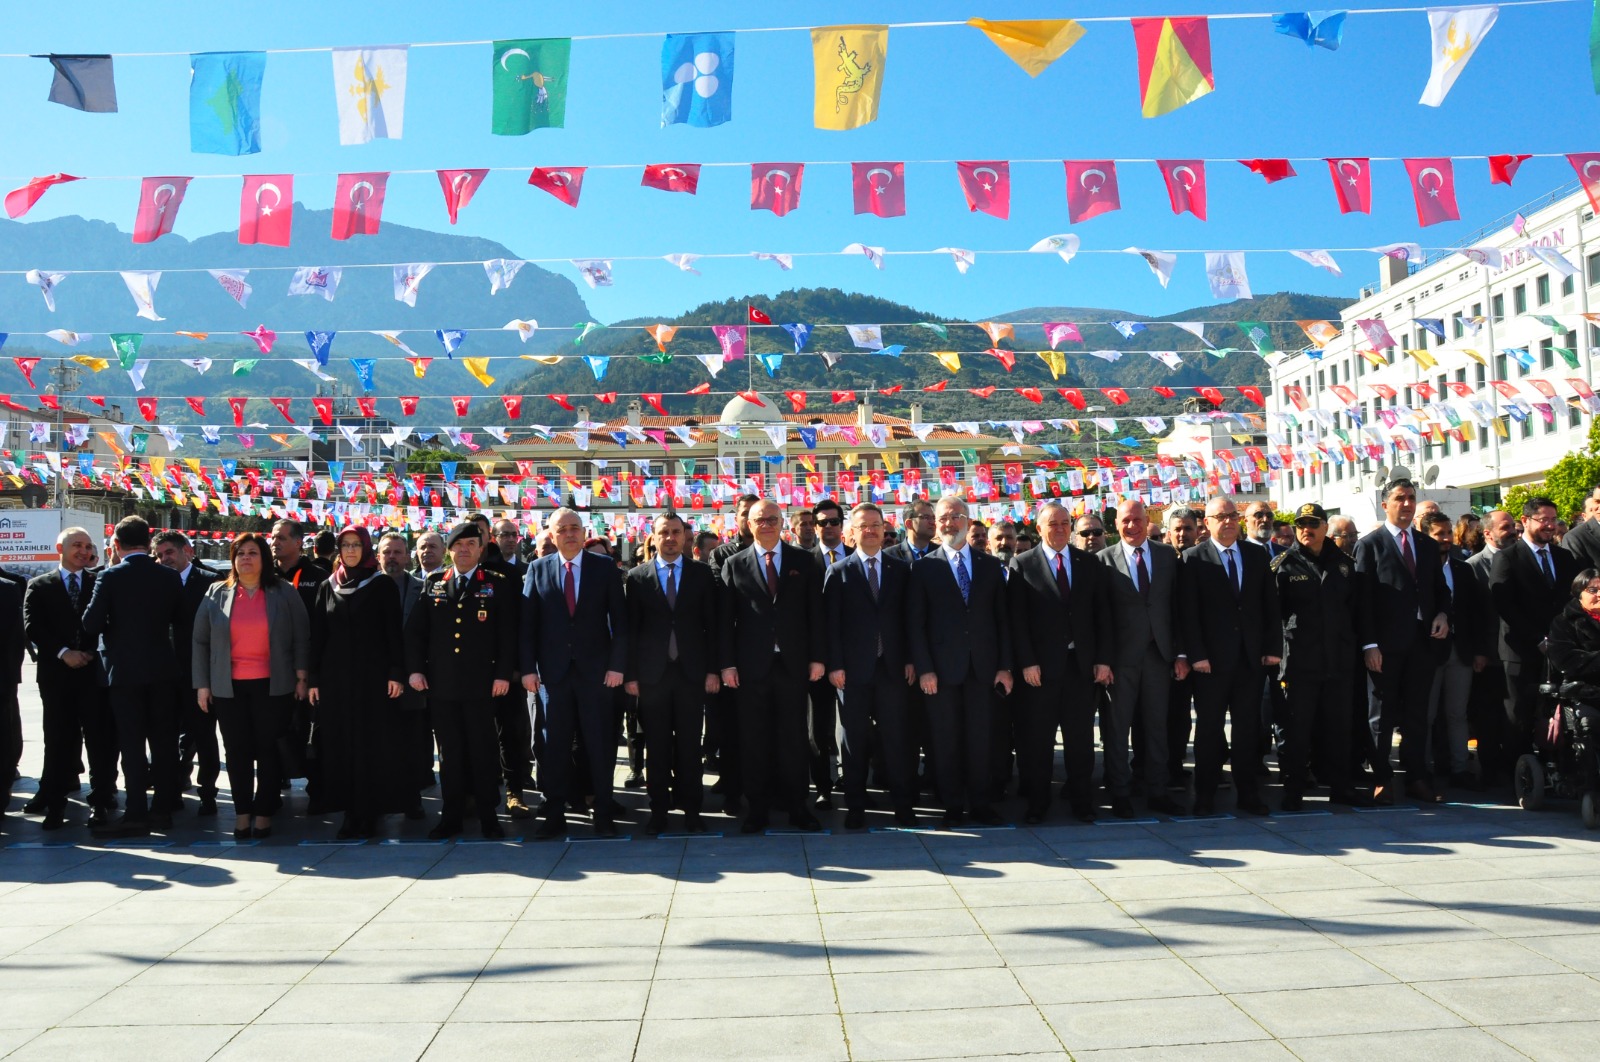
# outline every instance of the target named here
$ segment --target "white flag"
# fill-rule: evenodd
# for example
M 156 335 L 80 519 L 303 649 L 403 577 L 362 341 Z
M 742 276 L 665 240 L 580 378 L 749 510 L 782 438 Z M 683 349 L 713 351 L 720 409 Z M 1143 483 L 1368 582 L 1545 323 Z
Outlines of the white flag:
M 975 262 L 975 255 L 973 251 L 960 248 L 948 247 L 941 247 L 936 250 L 951 254 L 953 262 L 959 273 L 965 275 L 970 268 Z
M 332 52 L 334 83 L 339 121 L 340 143 L 346 145 L 367 143 L 375 138 L 399 139 L 402 135 L 408 49 L 404 46 L 364 48 L 335 48 Z
M 855 346 L 860 349 L 878 350 L 882 349 L 883 345 L 880 325 L 846 325 L 847 330 Z
M 701 256 L 696 254 L 684 253 L 676 253 L 663 256 L 665 261 L 673 265 L 680 270 L 697 276 L 701 275 L 700 271 L 694 268 L 694 264 Z
M 1214 346 L 1204 336 L 1204 322 L 1168 322 L 1174 326 L 1194 336 L 1208 347 Z
M 161 321 L 165 319 L 156 314 L 153 304 L 154 295 L 162 274 L 158 271 L 122 271 L 120 275 L 138 308 L 137 316 L 153 321 Z
M 1557 271 L 1564 277 L 1576 275 L 1579 270 L 1555 248 L 1530 244 L 1524 249 L 1530 254 Z
M 44 333 L 49 337 L 66 346 L 75 346 L 87 336 L 65 329 L 54 329 Z
M 1459 252 L 1469 260 L 1496 270 L 1503 267 L 1503 252 L 1498 248 L 1491 246 L 1485 245 L 1464 248 Z
M 150 364 L 150 359 L 138 359 L 127 370 L 128 375 L 136 391 L 142 391 L 144 387 L 144 376 Z
M 1244 252 L 1206 252 L 1206 269 L 1213 299 L 1253 299 L 1246 271 Z
M 292 295 L 318 295 L 330 302 L 334 300 L 336 291 L 342 275 L 342 267 L 325 267 L 311 266 L 297 268 L 290 281 L 287 294 Z
M 212 359 L 203 357 L 192 359 L 182 359 L 181 363 L 185 364 L 195 369 L 200 375 L 204 375 L 214 364 Z
M 1175 371 L 1183 367 L 1182 358 L 1174 351 L 1148 351 L 1150 357 L 1160 362 L 1168 368 Z
M 412 307 L 416 305 L 417 292 L 423 279 L 433 268 L 432 263 L 415 263 L 402 266 L 393 266 L 394 299 Z
M 1420 262 L 1422 255 L 1422 250 L 1420 244 L 1409 242 L 1398 242 L 1370 248 L 1372 252 L 1388 257 L 1403 261 Z
M 1440 105 L 1483 39 L 1497 21 L 1498 6 L 1431 9 L 1427 11 L 1431 34 L 1431 73 L 1419 104 L 1436 107 Z
M 25 275 L 26 282 L 39 288 L 48 310 L 53 313 L 56 308 L 55 304 L 54 291 L 55 286 L 69 274 L 63 273 L 43 272 L 35 269 L 28 271 Z
M 335 378 L 325 373 L 321 368 L 315 359 L 291 359 L 292 363 L 307 369 L 320 380 L 327 382 L 333 382 Z
M 509 287 L 518 271 L 526 264 L 523 260 L 502 259 L 487 260 L 483 264 L 491 286 L 491 295 Z
M 1342 270 L 1329 252 L 1325 250 L 1290 250 L 1291 254 L 1313 266 L 1324 270 L 1337 277 L 1342 277 Z
M 793 261 L 792 255 L 788 254 L 761 252 L 753 252 L 753 257 L 758 261 L 771 261 L 778 265 L 782 271 L 788 271 L 792 269 Z
M 225 269 L 227 270 L 208 270 L 211 276 L 218 281 L 219 285 L 242 307 L 246 307 L 248 298 L 252 293 L 253 289 L 246 281 L 249 270 Z
M 1130 247 L 1125 249 L 1125 253 L 1133 254 L 1142 257 L 1160 282 L 1163 288 L 1167 287 L 1176 263 L 1176 255 L 1165 252 Z
M 504 325 L 502 330 L 514 330 L 518 332 L 522 342 L 525 342 L 533 336 L 538 329 L 538 322 L 531 320 L 515 319 Z
M 1049 236 L 1042 239 L 1029 248 L 1030 252 L 1039 253 L 1047 253 L 1052 252 L 1058 254 L 1065 263 L 1069 263 L 1078 252 L 1080 245 L 1080 240 L 1076 235 L 1068 233 Z
M 843 248 L 842 254 L 861 254 L 867 257 L 877 269 L 881 270 L 884 266 L 884 260 L 885 248 L 857 243 L 852 243 Z
M 570 260 L 572 265 L 577 268 L 585 281 L 592 288 L 603 286 L 612 286 L 611 260 Z

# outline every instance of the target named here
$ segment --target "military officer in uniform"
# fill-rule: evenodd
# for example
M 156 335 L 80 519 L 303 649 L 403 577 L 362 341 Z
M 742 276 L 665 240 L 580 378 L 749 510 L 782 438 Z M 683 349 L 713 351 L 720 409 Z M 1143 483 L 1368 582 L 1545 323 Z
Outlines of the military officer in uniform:
M 1287 706 L 1286 734 L 1280 757 L 1284 790 L 1282 811 L 1301 811 L 1310 767 L 1314 758 L 1319 780 L 1328 786 L 1333 803 L 1366 804 L 1352 786 L 1348 697 L 1358 644 L 1363 650 L 1374 643 L 1366 598 L 1352 560 L 1327 539 L 1327 513 L 1321 505 L 1309 502 L 1297 510 L 1294 522 L 1295 544 L 1273 558 L 1271 566 L 1280 601 L 1284 648 L 1279 670 Z
M 519 604 L 516 586 L 504 574 L 481 565 L 484 535 L 476 523 L 468 521 L 450 533 L 446 545 L 452 564 L 428 576 L 405 630 L 410 687 L 428 693 L 429 710 L 439 746 L 443 807 L 440 820 L 427 836 L 438 841 L 460 833 L 467 795 L 472 795 L 486 839 L 504 836 L 495 812 L 499 802 L 500 759 L 493 698 L 507 695 L 517 664 L 517 631 L 513 611 Z

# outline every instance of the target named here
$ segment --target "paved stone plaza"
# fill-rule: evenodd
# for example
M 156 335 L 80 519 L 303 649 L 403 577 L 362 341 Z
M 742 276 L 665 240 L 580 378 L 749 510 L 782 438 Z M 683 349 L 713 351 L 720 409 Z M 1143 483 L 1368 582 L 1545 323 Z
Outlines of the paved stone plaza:
M 1499 806 L 1177 822 L 1079 824 L 960 833 L 885 833 L 547 843 L 303 843 L 332 836 L 332 826 L 280 816 L 278 836 L 252 847 L 218 846 L 232 819 L 225 797 L 220 820 L 195 820 L 192 797 L 170 840 L 96 847 L 78 827 L 47 835 L 13 810 L 0 857 L 0 1055 L 8 1059 L 223 1059 L 272 1058 L 525 1060 L 1071 1058 L 1357 1059 L 1370 1057 L 1571 1059 L 1592 1057 L 1600 1026 L 1600 834 L 1586 834 L 1571 806 L 1534 814 Z M 38 700 L 24 685 L 28 734 L 38 734 Z M 23 771 L 36 771 L 40 745 L 30 741 Z

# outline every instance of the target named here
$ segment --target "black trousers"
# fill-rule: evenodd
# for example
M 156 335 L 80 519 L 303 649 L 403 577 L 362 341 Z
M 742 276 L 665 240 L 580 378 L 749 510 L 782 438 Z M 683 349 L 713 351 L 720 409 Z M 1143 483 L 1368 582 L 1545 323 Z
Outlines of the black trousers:
M 747 678 L 742 668 L 737 693 L 737 727 L 740 751 L 743 792 L 749 803 L 749 816 L 759 819 L 767 815 L 774 806 L 785 810 L 793 817 L 806 812 L 808 696 L 808 681 L 788 675 L 775 664 L 762 679 Z
M 1066 674 L 1046 680 L 1037 688 L 1024 683 L 1017 688 L 1012 700 L 1020 702 L 1024 735 L 1019 743 L 1018 758 L 1022 791 L 1030 811 L 1041 813 L 1049 806 L 1057 730 L 1061 732 L 1067 794 L 1075 812 L 1093 807 L 1094 730 L 1101 690 L 1080 675 L 1076 651 L 1069 650 L 1064 653 Z
M 8 739 L 0 743 L 0 747 L 5 753 L 4 760 L 0 764 L 0 769 L 8 769 L 14 775 L 20 762 L 24 746 L 24 737 L 17 686 L 9 683 L 9 689 L 0 690 L 0 711 L 5 716 L 1 724 Z
M 597 679 L 585 679 L 570 671 L 560 681 L 546 685 L 545 736 L 546 761 L 541 768 L 541 776 L 551 816 L 560 816 L 573 793 L 573 741 L 580 732 L 597 814 L 612 803 L 617 743 L 617 733 L 613 691 Z
M 1482 780 L 1487 781 L 1497 776 L 1507 776 L 1511 771 L 1516 757 L 1511 740 L 1510 722 L 1505 709 L 1507 679 L 1502 665 L 1492 664 L 1474 676 L 1468 705 L 1469 733 L 1477 742 L 1477 756 Z
M 1188 750 L 1193 724 L 1194 679 L 1187 677 L 1181 681 L 1173 680 L 1169 688 L 1168 709 L 1166 719 L 1166 733 L 1168 772 L 1169 779 L 1179 775 L 1183 768 Z M 1138 726 L 1138 715 L 1134 724 Z
M 285 767 L 281 757 L 282 739 L 291 725 L 292 697 L 288 695 L 273 696 L 269 694 L 270 680 L 233 680 L 234 697 L 213 699 L 213 711 L 225 745 L 230 786 L 235 814 L 269 817 L 282 808 L 281 790 Z M 132 786 L 130 782 L 130 810 L 132 805 Z
M 173 685 L 169 682 L 139 684 L 113 684 L 108 692 L 115 720 L 127 796 L 126 817 L 133 822 L 148 818 L 150 803 L 147 787 L 154 783 L 154 807 L 163 811 L 171 807 L 179 795 L 178 720 Z
M 492 699 L 499 749 L 501 773 L 507 794 L 520 796 L 527 790 L 532 788 L 532 754 L 533 728 L 525 691 L 518 684 L 505 696 Z
M 429 709 L 439 747 L 440 777 L 442 800 L 441 818 L 445 823 L 462 821 L 468 795 L 472 795 L 479 817 L 492 815 L 500 802 L 499 787 L 500 770 L 493 699 L 489 697 L 466 699 L 450 699 L 429 693 Z
M 1285 709 L 1276 718 L 1284 733 L 1284 742 L 1279 756 L 1285 794 L 1302 795 L 1307 787 L 1309 766 L 1315 761 L 1319 778 L 1335 795 L 1351 790 L 1349 770 L 1351 759 L 1350 697 L 1351 683 L 1346 672 L 1320 677 L 1287 677 L 1283 683 Z
M 992 796 L 993 676 L 979 676 L 970 670 L 963 682 L 952 684 L 940 682 L 936 693 L 926 697 L 927 711 L 935 781 L 939 799 L 949 815 L 989 805 Z
M 220 755 L 216 720 L 214 716 L 199 709 L 195 690 L 186 683 L 180 683 L 173 694 L 178 705 L 181 728 L 180 743 L 180 779 L 186 779 L 192 763 L 199 765 L 195 780 L 200 796 L 214 798 L 217 793 L 217 781 L 220 769 Z
M 1230 744 L 1225 726 L 1231 722 L 1231 747 L 1234 751 L 1233 780 L 1240 804 L 1260 799 L 1253 752 L 1258 746 L 1261 715 L 1262 677 L 1260 661 L 1249 661 L 1241 657 L 1227 661 L 1212 658 L 1210 674 L 1193 673 L 1195 708 L 1195 792 L 1197 800 L 1211 802 L 1219 785 L 1223 761 Z
M 808 750 L 811 782 L 819 795 L 830 794 L 837 784 L 833 774 L 831 757 L 840 754 L 836 735 L 837 723 L 837 691 L 825 678 L 809 685 Z
M 911 742 L 904 670 L 893 671 L 879 657 L 870 679 L 852 684 L 847 680 L 843 689 L 837 691 L 838 741 L 842 761 L 841 782 L 848 810 L 865 811 L 869 767 L 875 747 L 881 746 L 887 785 L 895 811 L 912 811 L 915 802 L 914 751 Z
M 702 732 L 706 694 L 704 676 L 685 676 L 678 666 L 670 666 L 657 683 L 640 683 L 637 714 L 641 724 L 648 798 L 652 815 L 665 815 L 675 807 L 689 815 L 700 815 L 703 802 L 702 765 Z
M 708 733 L 714 730 L 717 734 L 720 766 L 719 777 L 724 798 L 731 807 L 744 795 L 744 777 L 739 719 L 740 696 L 737 690 L 723 687 L 719 693 L 711 697 L 708 703 Z
M 1425 781 L 1428 777 L 1428 711 L 1434 670 L 1437 666 L 1432 642 L 1419 622 L 1419 637 L 1405 652 L 1383 652 L 1382 671 L 1372 675 L 1375 694 L 1368 711 L 1373 743 L 1372 764 L 1375 784 L 1388 785 L 1394 774 L 1390 753 L 1395 728 L 1401 731 L 1400 765 L 1411 781 Z
M 1507 752 L 1513 763 L 1520 755 L 1533 751 L 1535 727 L 1542 727 L 1548 716 L 1540 719 L 1538 686 L 1543 679 L 1545 671 L 1544 661 L 1540 660 L 1530 663 L 1507 663 L 1503 665 L 1505 676 L 1505 698 L 1504 703 L 1506 723 L 1505 740 Z
M 91 784 L 88 802 L 92 807 L 107 807 L 115 804 L 118 755 L 116 731 L 105 689 L 88 673 L 80 680 L 40 683 L 43 716 L 44 759 L 37 792 L 49 808 L 59 811 L 65 807 L 69 796 L 79 789 L 86 753 Z

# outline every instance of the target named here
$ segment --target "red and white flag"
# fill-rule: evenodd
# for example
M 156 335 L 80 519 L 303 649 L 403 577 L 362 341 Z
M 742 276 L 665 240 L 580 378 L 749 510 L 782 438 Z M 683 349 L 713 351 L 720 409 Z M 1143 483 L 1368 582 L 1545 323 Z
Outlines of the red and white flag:
M 1459 220 L 1460 214 L 1457 208 L 1452 159 L 1445 157 L 1404 160 L 1412 187 L 1420 225 L 1425 227 L 1442 222 Z
M 1004 161 L 984 161 L 963 162 L 957 161 L 958 177 L 971 212 L 982 212 L 1003 219 L 1009 219 L 1010 190 L 1009 163 Z
M 1341 213 L 1347 214 L 1353 212 L 1370 214 L 1370 160 L 1366 158 L 1354 158 L 1331 159 L 1327 161 Z
M 701 164 L 687 164 L 651 164 L 644 167 L 641 182 L 641 187 L 648 187 L 670 192 L 684 192 L 692 195 L 696 194 Z
M 532 170 L 527 183 L 546 191 L 567 205 L 577 207 L 580 196 L 582 183 L 586 167 L 547 168 L 540 167 Z
M 1094 161 L 1064 161 L 1069 218 L 1074 224 L 1121 208 L 1114 160 Z
M 293 174 L 274 175 L 248 175 L 243 178 L 241 197 L 238 242 L 242 244 L 261 244 L 283 247 L 289 246 L 291 235 L 293 184 Z
M 376 235 L 379 231 L 388 174 L 383 172 L 340 174 L 337 179 L 332 222 L 332 239 L 344 240 L 356 235 Z
M 1157 164 L 1165 181 L 1174 215 L 1189 212 L 1202 221 L 1206 220 L 1206 190 L 1205 165 L 1202 160 L 1158 160 Z
M 138 210 L 132 240 L 136 243 L 150 243 L 171 231 L 191 177 L 147 177 L 142 180 Z
M 855 214 L 870 213 L 880 217 L 896 217 L 905 215 L 904 162 L 852 162 L 852 180 Z
M 1296 176 L 1296 172 L 1290 161 L 1282 158 L 1272 159 L 1259 159 L 1239 160 L 1241 164 L 1253 172 L 1262 176 L 1268 184 L 1274 183 L 1280 180 Z
M 47 190 L 55 185 L 79 180 L 80 178 L 62 173 L 57 173 L 51 175 L 31 178 L 25 185 L 10 192 L 5 196 L 5 208 L 8 216 L 14 219 L 24 215 L 34 206 Z
M 799 207 L 804 167 L 804 163 L 756 163 L 751 166 L 751 210 L 768 210 L 780 217 Z
M 450 224 L 455 225 L 460 210 L 466 207 L 487 176 L 488 169 L 477 169 L 463 170 L 436 170 L 444 198 Z
M 1491 184 L 1503 184 L 1510 186 L 1520 165 L 1533 156 L 1526 154 L 1519 155 L 1489 155 L 1490 180 Z
M 1594 209 L 1600 213 L 1600 152 L 1569 154 L 1566 157 L 1576 172 L 1583 187 Z

